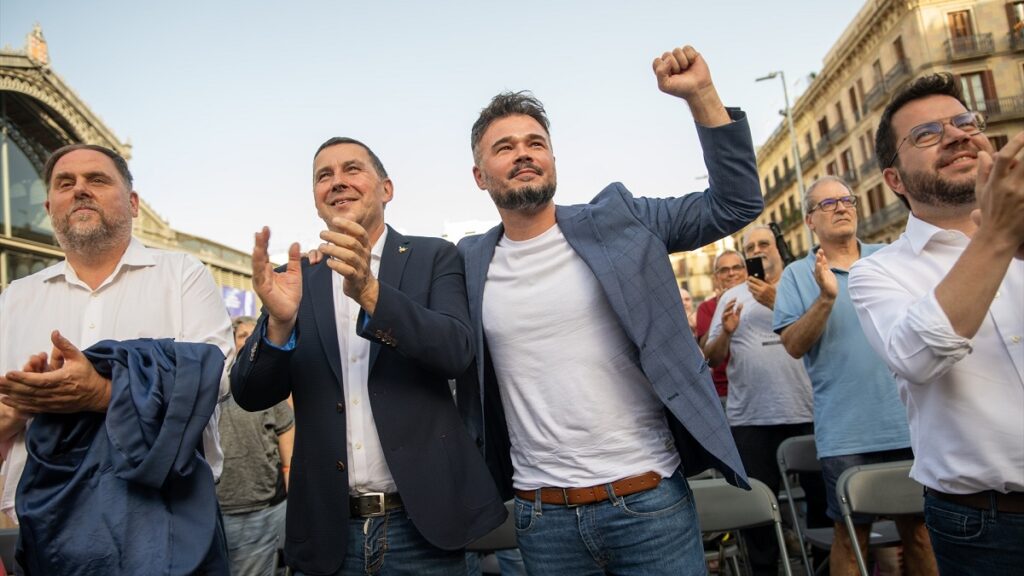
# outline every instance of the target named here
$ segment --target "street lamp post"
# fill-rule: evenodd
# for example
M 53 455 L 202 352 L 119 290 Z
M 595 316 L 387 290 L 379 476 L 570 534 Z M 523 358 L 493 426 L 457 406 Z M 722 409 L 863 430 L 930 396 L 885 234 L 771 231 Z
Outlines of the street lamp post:
M 806 192 L 804 184 L 802 167 L 797 137 L 795 131 L 791 110 L 788 97 L 788 88 L 785 79 L 784 72 L 780 70 L 771 72 L 764 76 L 756 79 L 757 82 L 764 81 L 780 77 L 783 89 L 785 108 L 784 110 L 789 132 L 796 171 L 797 183 L 800 201 L 799 203 L 802 216 L 806 218 L 806 208 L 805 204 Z M 808 249 L 810 250 L 814 243 L 813 233 L 807 229 Z

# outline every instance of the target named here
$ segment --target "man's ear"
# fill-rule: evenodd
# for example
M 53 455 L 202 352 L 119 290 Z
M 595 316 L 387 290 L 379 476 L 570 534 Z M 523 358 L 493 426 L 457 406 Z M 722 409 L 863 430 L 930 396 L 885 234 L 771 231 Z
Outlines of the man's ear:
M 472 171 L 474 178 L 479 189 L 486 190 L 485 180 L 482 172 L 478 166 L 474 165 Z
M 386 178 L 383 182 L 384 196 L 383 205 L 389 203 L 393 198 L 394 188 L 393 183 L 390 178 Z
M 883 170 L 882 175 L 886 184 L 893 192 L 902 196 L 905 196 L 905 190 L 901 175 L 897 169 L 893 167 L 890 167 Z
M 137 193 L 134 190 L 129 193 L 129 202 L 131 210 L 132 217 L 134 218 L 138 217 L 139 197 Z

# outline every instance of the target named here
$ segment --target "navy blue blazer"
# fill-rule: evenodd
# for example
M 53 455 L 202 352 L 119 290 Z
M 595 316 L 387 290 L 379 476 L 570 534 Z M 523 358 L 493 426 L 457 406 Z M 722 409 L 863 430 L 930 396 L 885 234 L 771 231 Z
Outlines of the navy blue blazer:
M 715 466 L 732 484 L 748 487 L 745 473 L 704 357 L 692 335 L 683 310 L 668 253 L 697 249 L 741 229 L 761 214 L 763 204 L 749 128 L 743 111 L 729 110 L 735 122 L 716 128 L 697 127 L 709 176 L 709 189 L 669 199 L 636 198 L 620 183 L 612 183 L 587 205 L 556 206 L 556 220 L 565 238 L 593 272 L 625 332 L 638 350 L 642 369 L 668 411 L 669 423 L 688 476 Z M 482 325 L 483 290 L 488 268 L 504 228 L 500 225 L 482 235 L 465 238 L 458 246 L 465 260 L 468 295 L 478 361 L 473 376 L 479 385 L 460 387 L 459 407 L 470 431 L 485 447 L 485 456 L 504 497 L 510 497 L 512 471 L 507 430 Z
M 184 575 L 197 573 L 228 574 L 226 552 L 218 526 L 219 514 L 211 469 L 199 452 L 203 431 L 215 408 L 225 359 L 220 349 L 209 344 L 140 339 L 121 342 L 104 340 L 83 351 L 100 374 L 111 379 L 111 399 L 106 413 L 39 414 L 25 434 L 28 457 L 15 502 L 21 528 L 17 556 L 24 574 L 153 574 Z
M 453 244 L 437 238 L 405 237 L 389 227 L 379 269 L 380 294 L 375 312 L 364 325 L 365 311 L 359 314 L 360 336 L 371 340 L 369 378 L 370 402 L 386 460 L 412 522 L 430 543 L 442 549 L 459 549 L 501 524 L 507 514 L 478 447 L 462 425 L 448 381 L 467 370 L 473 355 L 462 262 Z M 295 348 L 287 352 L 261 342 L 268 316 L 264 313 L 231 372 L 232 391 L 240 407 L 253 411 L 269 408 L 292 394 L 295 411 L 295 437 L 287 509 L 285 555 L 289 565 L 309 574 L 332 573 L 339 569 L 345 556 L 349 511 L 345 405 L 332 290 L 332 273 L 324 262 L 311 266 L 303 259 L 303 294 L 297 318 Z

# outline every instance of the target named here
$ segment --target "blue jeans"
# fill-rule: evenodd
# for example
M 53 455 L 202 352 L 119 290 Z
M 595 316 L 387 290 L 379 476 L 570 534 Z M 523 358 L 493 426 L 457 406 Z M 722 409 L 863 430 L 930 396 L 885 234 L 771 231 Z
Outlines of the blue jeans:
M 273 576 L 276 569 L 278 534 L 285 521 L 286 501 L 254 512 L 238 514 L 224 514 L 223 519 L 232 576 Z
M 999 512 L 993 508 L 984 510 L 965 506 L 943 500 L 929 493 L 925 497 L 925 521 L 940 572 L 943 576 L 990 576 L 1008 574 L 1019 574 L 1024 566 L 1024 515 Z
M 415 527 L 403 508 L 388 511 L 384 516 L 368 518 L 353 518 L 348 521 L 348 538 L 346 554 L 341 568 L 334 576 L 467 576 L 466 552 L 462 549 L 450 551 L 435 547 L 426 540 Z M 301 572 L 295 571 L 295 576 L 302 576 Z
M 575 507 L 540 503 L 539 494 L 533 502 L 516 497 L 514 514 L 518 543 L 528 574 L 536 576 L 580 576 L 612 574 L 621 575 L 706 575 L 698 517 L 690 488 L 678 469 L 671 478 L 665 479 L 654 489 L 624 497 L 616 496 L 603 502 Z

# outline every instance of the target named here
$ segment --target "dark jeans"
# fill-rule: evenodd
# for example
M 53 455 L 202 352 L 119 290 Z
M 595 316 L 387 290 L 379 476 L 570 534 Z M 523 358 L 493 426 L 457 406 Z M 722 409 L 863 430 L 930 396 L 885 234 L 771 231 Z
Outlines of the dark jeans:
M 788 437 L 814 434 L 813 423 L 756 426 L 733 426 L 732 432 L 742 461 L 748 475 L 761 481 L 777 494 L 781 487 L 781 479 L 776 458 L 777 447 Z M 776 576 L 778 572 L 779 550 L 773 526 L 766 526 L 741 531 L 747 549 L 754 576 Z M 806 493 L 809 519 L 812 513 L 819 516 L 825 508 L 824 489 L 820 474 L 800 474 L 800 482 Z
M 985 510 L 964 506 L 937 498 L 932 494 L 925 494 L 925 520 L 940 573 L 944 576 L 987 576 L 1019 574 L 1024 570 L 1024 514 L 998 512 L 994 508 Z

